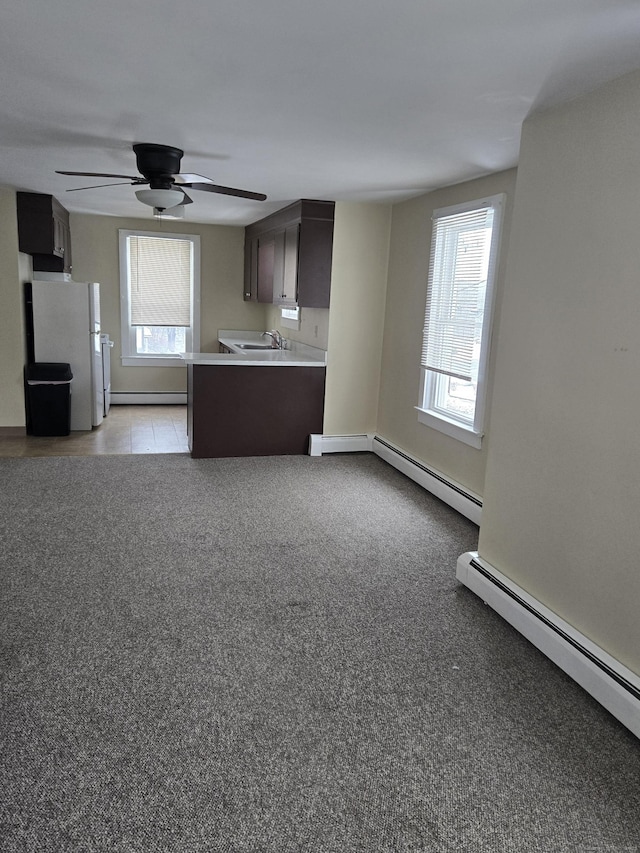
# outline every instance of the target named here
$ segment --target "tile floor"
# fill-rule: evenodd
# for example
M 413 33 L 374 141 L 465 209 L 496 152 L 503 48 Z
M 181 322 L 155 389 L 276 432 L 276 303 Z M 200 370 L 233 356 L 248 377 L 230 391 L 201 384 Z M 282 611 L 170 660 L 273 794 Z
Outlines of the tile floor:
M 49 437 L 23 436 L 9 436 L 0 434 L 0 457 L 57 456 L 115 454 L 173 453 L 188 453 L 186 406 L 172 405 L 118 405 L 112 407 L 101 425 L 91 431 L 73 431 L 69 436 Z

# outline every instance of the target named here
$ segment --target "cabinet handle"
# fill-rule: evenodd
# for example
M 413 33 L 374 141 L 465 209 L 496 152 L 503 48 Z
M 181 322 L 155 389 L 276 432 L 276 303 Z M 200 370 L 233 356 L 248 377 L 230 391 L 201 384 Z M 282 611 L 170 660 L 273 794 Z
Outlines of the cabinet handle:
M 249 292 L 245 292 L 245 297 L 251 297 L 251 293 Z

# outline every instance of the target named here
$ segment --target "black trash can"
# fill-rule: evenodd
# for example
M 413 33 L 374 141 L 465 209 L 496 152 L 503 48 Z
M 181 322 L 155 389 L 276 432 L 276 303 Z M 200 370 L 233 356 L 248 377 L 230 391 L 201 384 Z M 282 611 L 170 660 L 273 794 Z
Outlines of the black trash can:
M 26 422 L 27 434 L 38 436 L 59 436 L 70 435 L 71 383 L 73 377 L 69 363 L 57 363 L 35 362 L 25 366 Z

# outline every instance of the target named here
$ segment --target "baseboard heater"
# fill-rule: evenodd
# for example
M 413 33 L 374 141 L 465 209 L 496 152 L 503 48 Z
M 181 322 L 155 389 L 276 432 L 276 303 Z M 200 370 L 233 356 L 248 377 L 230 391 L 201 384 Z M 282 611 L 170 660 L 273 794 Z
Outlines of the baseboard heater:
M 372 451 L 377 455 L 476 524 L 480 525 L 482 502 L 479 496 L 472 493 L 459 484 L 446 477 L 440 472 L 425 465 L 413 457 L 397 448 L 381 437 L 375 436 L 372 441 Z
M 110 400 L 112 406 L 113 405 L 186 405 L 187 401 L 187 393 L 182 393 L 136 392 L 112 392 Z
M 636 736 L 640 738 L 640 678 L 488 563 L 480 558 L 476 552 L 467 552 L 457 560 L 456 578 L 477 595 L 574 680 Z
M 351 452 L 371 452 L 372 435 L 364 434 L 336 435 L 310 434 L 309 453 L 310 456 L 320 456 L 328 453 Z
M 380 436 L 367 434 L 357 435 L 310 435 L 309 456 L 319 456 L 327 453 L 344 452 L 372 452 L 378 456 L 479 526 L 482 508 L 481 498 L 436 470 L 425 465 L 419 460 L 396 447 Z

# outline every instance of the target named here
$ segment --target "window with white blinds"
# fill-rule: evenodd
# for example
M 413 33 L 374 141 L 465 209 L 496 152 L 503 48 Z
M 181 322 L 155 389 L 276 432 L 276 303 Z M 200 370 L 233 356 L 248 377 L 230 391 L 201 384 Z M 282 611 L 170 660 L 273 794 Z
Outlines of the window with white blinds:
M 467 442 L 480 447 L 484 409 L 483 391 L 487 360 L 492 307 L 493 286 L 497 258 L 500 218 L 504 196 L 500 195 L 434 211 L 421 359 L 422 381 L 420 419 L 431 427 L 442 428 L 442 423 L 454 426 L 443 430 L 458 437 L 460 430 L 472 432 L 477 438 Z
M 121 306 L 122 330 L 122 365 L 185 366 L 180 354 L 199 350 L 199 305 L 200 281 L 199 237 L 195 235 L 121 230 L 119 234 L 120 252 Z
M 128 252 L 130 299 L 130 321 L 133 326 L 161 326 L 184 327 L 191 325 L 191 287 L 193 260 L 193 246 L 190 240 L 136 235 L 129 235 L 128 240 Z

